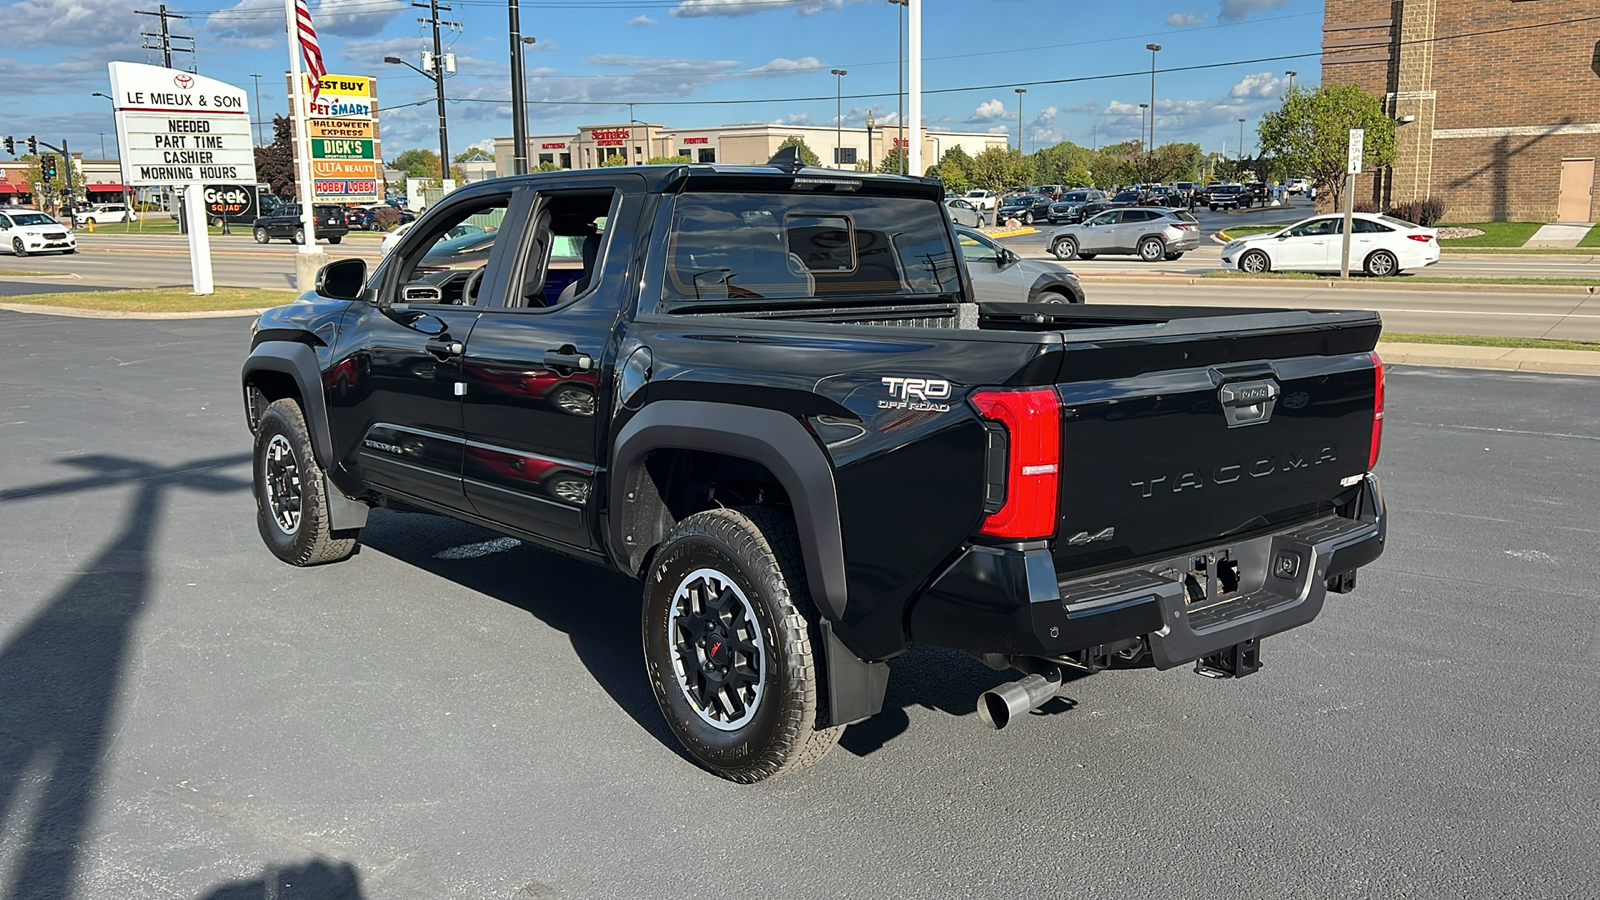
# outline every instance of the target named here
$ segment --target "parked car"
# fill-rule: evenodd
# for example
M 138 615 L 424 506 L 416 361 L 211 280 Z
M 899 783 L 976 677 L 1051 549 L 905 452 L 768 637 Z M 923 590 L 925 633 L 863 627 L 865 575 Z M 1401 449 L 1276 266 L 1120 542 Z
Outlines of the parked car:
M 1115 193 L 1106 204 L 1107 208 L 1118 208 L 1142 205 L 1147 198 L 1141 190 L 1125 190 Z
M 1085 298 L 1080 280 L 1071 270 L 1053 261 L 1022 257 L 980 232 L 961 226 L 954 228 L 978 301 L 1026 301 L 1048 303 L 1083 303 Z
M 1384 368 L 1372 351 L 1383 327 L 1376 312 L 1140 306 L 1090 310 L 1073 303 L 978 302 L 934 184 L 789 165 L 780 170 L 868 188 L 826 192 L 769 168 L 665 166 L 549 173 L 467 184 L 432 206 L 417 226 L 435 235 L 490 208 L 510 209 L 486 267 L 449 303 L 414 273 L 430 247 L 408 239 L 370 276 L 365 259 L 341 259 L 322 268 L 315 292 L 263 314 L 251 327 L 237 395 L 252 438 L 252 482 L 260 539 L 283 566 L 271 573 L 281 593 L 306 599 L 326 589 L 330 576 L 289 568 L 333 564 L 355 555 L 373 507 L 446 515 L 641 581 L 640 613 L 585 651 L 594 671 L 638 670 L 687 757 L 721 777 L 750 784 L 818 762 L 850 724 L 881 712 L 890 680 L 916 677 L 918 666 L 887 666 L 912 646 L 966 653 L 1018 680 L 974 688 L 975 718 L 997 729 L 1054 699 L 1074 673 L 1190 665 L 1213 679 L 1258 673 L 1262 640 L 1310 624 L 1324 608 L 1351 621 L 1373 604 L 1339 604 L 1383 550 L 1388 519 L 1374 466 L 1381 450 Z M 1340 628 L 1283 641 L 1284 671 L 1322 664 L 1350 643 Z M 578 276 L 552 303 L 545 252 L 559 236 L 583 244 Z M 1211 689 L 1203 699 L 1163 697 L 1152 716 L 1243 718 Z M 1293 683 L 1240 700 L 1261 715 L 1296 702 Z M 392 652 L 387 634 L 351 631 L 345 653 Z M 1059 740 L 1024 752 L 984 739 L 984 754 L 1070 756 Z M 686 782 L 671 752 L 651 754 L 656 780 Z M 454 624 L 457 637 L 493 626 L 494 608 Z M 591 723 L 620 735 L 638 727 L 624 715 Z M 373 516 L 380 546 L 394 546 L 395 524 Z M 580 666 L 564 689 L 599 695 Z M 547 721 L 519 708 L 507 731 Z M 417 672 L 419 691 L 453 673 Z M 471 567 L 451 566 L 440 577 L 479 578 Z M 894 753 L 914 778 L 926 765 Z
M 1210 188 L 1207 192 L 1206 203 L 1209 210 L 1247 208 L 1251 205 L 1252 198 L 1243 185 L 1237 184 L 1224 184 Z
M 962 198 L 980 210 L 991 211 L 995 209 L 998 203 L 998 196 L 992 191 L 981 189 L 971 189 Z
M 75 239 L 69 228 L 47 214 L 21 207 L 0 207 L 0 247 L 9 247 L 16 257 L 24 257 L 33 253 L 58 251 L 67 254 L 76 252 Z
M 305 239 L 300 203 L 289 203 L 281 206 L 272 214 L 256 218 L 251 226 L 256 243 L 267 244 L 273 238 L 285 238 L 296 244 L 304 243 Z M 342 207 L 330 204 L 317 204 L 314 208 L 314 239 L 325 239 L 331 244 L 339 244 L 349 230 Z
M 1066 185 L 1048 184 L 1046 185 L 1039 185 L 1029 188 L 1029 193 L 1037 194 L 1047 196 L 1053 201 L 1059 200 L 1062 194 L 1069 189 Z
M 985 218 L 981 210 L 965 199 L 957 198 L 946 198 L 944 204 L 953 223 L 974 228 L 982 227 Z
M 380 254 L 385 256 L 393 250 L 411 228 L 413 223 L 406 223 L 399 226 L 384 236 L 380 243 Z M 470 222 L 464 222 L 451 227 L 440 239 L 441 241 L 463 237 L 469 234 L 483 233 L 489 230 L 481 226 Z
M 1090 188 L 1078 188 L 1067 191 L 1054 203 L 1049 208 L 1047 219 L 1052 224 L 1057 224 L 1081 221 L 1084 216 L 1100 210 L 1101 205 L 1106 199 L 1106 195 L 1101 191 Z
M 1250 205 L 1266 205 L 1271 199 L 1272 193 L 1270 188 L 1263 182 L 1255 181 L 1244 183 L 1244 192 L 1250 197 Z
M 1052 201 L 1047 196 L 1035 194 L 1023 194 L 1005 200 L 1000 207 L 995 220 L 997 224 L 1013 218 L 1029 226 L 1036 221 L 1047 221 Z
M 1307 178 L 1301 177 L 1290 178 L 1286 185 L 1286 192 L 1290 195 L 1298 195 L 1306 193 L 1309 190 L 1310 184 Z
M 1224 246 L 1222 256 L 1223 265 L 1254 273 L 1273 271 L 1337 272 L 1341 269 L 1343 224 L 1342 215 L 1324 215 L 1310 218 L 1273 233 L 1237 239 Z M 1355 213 L 1352 220 L 1350 266 L 1372 276 L 1391 276 L 1410 269 L 1419 269 L 1438 262 L 1440 258 L 1437 230 L 1379 214 Z
M 1191 181 L 1178 181 L 1173 186 L 1174 190 L 1179 197 L 1184 205 L 1187 205 L 1189 199 L 1202 189 L 1201 185 L 1197 182 Z
M 1091 259 L 1100 254 L 1135 254 L 1145 261 L 1175 260 L 1199 246 L 1198 222 L 1190 213 L 1180 210 L 1127 207 L 1103 211 L 1076 225 L 1067 225 L 1053 232 L 1046 245 L 1058 259 Z
M 136 212 L 129 210 L 127 206 L 121 203 L 91 204 L 88 209 L 83 209 L 73 213 L 74 223 L 90 225 L 138 221 L 138 216 Z
M 345 209 L 346 224 L 353 230 L 366 230 L 371 231 L 378 230 L 378 225 L 376 219 L 376 208 L 370 207 L 356 207 Z

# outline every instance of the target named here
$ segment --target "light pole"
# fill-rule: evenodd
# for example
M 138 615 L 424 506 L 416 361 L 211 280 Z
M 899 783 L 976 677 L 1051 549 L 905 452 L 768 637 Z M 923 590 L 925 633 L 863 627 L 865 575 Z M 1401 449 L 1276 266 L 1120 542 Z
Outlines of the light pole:
M 527 174 L 529 170 L 526 112 L 524 46 L 533 42 L 534 38 L 524 38 L 521 33 L 519 0 L 508 0 L 509 40 L 511 55 L 511 73 L 513 152 L 512 157 L 513 175 Z
M 888 0 L 897 7 L 897 19 L 899 26 L 897 45 L 897 75 L 899 82 L 897 97 L 898 102 L 897 125 L 900 135 L 905 137 L 904 82 L 904 13 L 911 0 Z M 906 174 L 907 161 L 909 157 L 909 142 L 907 142 L 901 161 L 901 174 Z
M 842 130 L 842 78 L 848 74 L 847 70 L 834 68 L 830 73 L 836 76 L 836 145 L 834 166 L 837 168 L 841 166 Z
M 1092 145 L 1091 152 L 1097 152 L 1097 135 L 1098 123 L 1092 123 Z
M 1016 88 L 1015 92 L 1018 96 L 1018 147 L 1019 153 L 1025 153 L 1025 149 L 1023 143 L 1023 95 L 1027 92 L 1025 88 Z
M 1146 143 L 1147 111 L 1150 105 L 1146 103 L 1139 103 L 1138 105 L 1141 110 L 1141 143 Z M 1148 152 L 1148 144 L 1144 149 Z
M 260 73 L 251 73 L 250 77 L 254 79 L 255 91 L 254 89 L 255 109 L 255 113 L 253 117 L 255 120 L 256 144 L 262 146 L 261 131 L 260 102 L 259 81 L 260 77 L 262 77 Z
M 114 145 L 118 151 L 119 167 L 119 180 L 124 203 L 125 215 L 125 223 L 130 220 L 126 217 L 132 215 L 133 211 L 129 200 L 126 177 L 121 156 L 120 137 L 114 130 Z M 112 102 L 115 116 L 115 99 L 109 95 L 102 92 L 94 92 L 92 96 L 100 97 Z M 70 168 L 70 159 L 68 163 Z
M 1294 87 L 1294 79 L 1298 72 L 1293 70 L 1289 70 L 1285 73 L 1289 79 L 1288 88 L 1288 92 L 1292 92 Z
M 875 123 L 874 117 L 869 109 L 865 120 L 868 157 L 868 172 L 870 173 L 873 169 L 873 153 L 872 134 Z
M 1242 117 L 1237 120 L 1240 124 L 1240 136 L 1238 154 L 1238 159 L 1242 164 L 1242 158 L 1243 138 L 1245 118 Z
M 432 61 L 433 72 L 428 72 L 411 64 L 396 56 L 384 56 L 384 63 L 404 65 L 435 82 L 439 125 L 440 147 L 441 182 L 450 179 L 449 171 L 450 161 L 449 157 L 445 108 L 443 55 L 436 40 L 436 47 Z
M 1149 135 L 1149 148 L 1152 152 L 1155 146 L 1154 135 L 1155 107 L 1155 89 L 1156 55 L 1163 47 L 1158 44 L 1152 43 L 1146 45 L 1146 49 L 1150 50 L 1152 54 Z

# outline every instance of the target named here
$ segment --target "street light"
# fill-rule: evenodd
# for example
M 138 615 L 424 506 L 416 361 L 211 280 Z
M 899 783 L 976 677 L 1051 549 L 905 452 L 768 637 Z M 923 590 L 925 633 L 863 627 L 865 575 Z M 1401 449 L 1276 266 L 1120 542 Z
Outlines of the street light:
M 1242 162 L 1242 158 L 1243 138 L 1245 118 L 1242 117 L 1237 120 L 1240 124 L 1240 136 L 1238 154 L 1239 161 Z
M 523 36 L 520 31 L 520 13 L 518 0 L 509 0 L 509 32 L 511 57 L 511 71 L 513 143 L 513 175 L 527 174 L 530 170 L 528 151 L 524 47 L 536 43 L 536 38 Z
M 1019 139 L 1018 146 L 1019 153 L 1025 153 L 1025 149 L 1023 143 L 1023 95 L 1027 92 L 1025 88 L 1016 88 L 1015 92 L 1018 96 L 1018 135 Z
M 830 73 L 836 76 L 836 136 L 835 167 L 841 167 L 842 129 L 842 78 L 848 74 L 847 70 L 834 68 Z
M 409 63 L 396 56 L 384 56 L 384 63 L 403 65 L 435 82 L 439 125 L 440 147 L 441 182 L 448 180 L 450 176 L 444 87 L 443 54 L 436 51 L 432 59 L 433 72 L 428 72 Z
M 1150 105 L 1146 103 L 1139 103 L 1138 105 L 1141 110 L 1141 142 L 1146 141 L 1146 121 L 1147 111 Z M 1148 152 L 1148 145 L 1144 148 Z
M 1292 93 L 1294 85 L 1294 79 L 1298 72 L 1293 70 L 1288 70 L 1285 74 L 1287 75 L 1289 80 L 1288 87 L 1288 91 Z
M 873 169 L 873 155 L 872 134 L 875 122 L 872 112 L 869 110 L 866 117 L 866 132 L 868 156 L 868 170 L 870 173 Z
M 1149 134 L 1149 149 L 1153 151 L 1155 146 L 1154 135 L 1155 107 L 1155 89 L 1156 55 L 1163 47 L 1158 44 L 1152 43 L 1146 45 L 1146 49 L 1150 50 L 1152 54 L 1151 75 L 1151 88 Z
M 122 191 L 125 213 L 124 222 L 129 221 L 128 216 L 132 214 L 132 206 L 129 200 L 127 185 L 127 179 L 123 171 L 120 143 L 120 135 L 114 132 L 114 146 L 118 149 L 119 169 L 119 180 Z M 115 99 L 109 95 L 102 92 L 93 92 L 92 96 L 104 98 L 112 102 L 115 117 Z

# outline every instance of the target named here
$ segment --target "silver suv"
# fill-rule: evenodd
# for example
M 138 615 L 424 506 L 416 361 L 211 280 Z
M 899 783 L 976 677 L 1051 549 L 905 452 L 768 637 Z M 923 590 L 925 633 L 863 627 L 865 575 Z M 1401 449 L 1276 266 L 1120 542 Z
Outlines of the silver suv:
M 976 299 L 980 301 L 992 301 L 1062 303 L 1083 303 L 1085 298 L 1081 282 L 1072 271 L 1056 262 L 1021 257 L 980 232 L 961 226 L 953 227 L 970 276 Z
M 1145 207 L 1128 207 L 1103 211 L 1090 217 L 1080 224 L 1063 226 L 1051 234 L 1047 246 L 1058 259 L 1091 259 L 1100 254 L 1134 254 L 1148 262 L 1179 259 L 1184 253 L 1199 247 L 1199 233 L 1197 219 L 1186 211 Z

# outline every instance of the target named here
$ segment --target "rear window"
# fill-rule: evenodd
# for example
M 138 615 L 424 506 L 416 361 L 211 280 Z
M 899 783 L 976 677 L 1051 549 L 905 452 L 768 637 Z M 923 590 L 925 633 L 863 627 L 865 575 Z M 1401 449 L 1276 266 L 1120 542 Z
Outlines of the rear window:
M 661 295 L 668 301 L 740 301 L 776 299 L 936 296 L 959 293 L 960 283 L 947 217 L 926 200 L 845 195 L 699 193 L 679 196 L 674 206 Z

